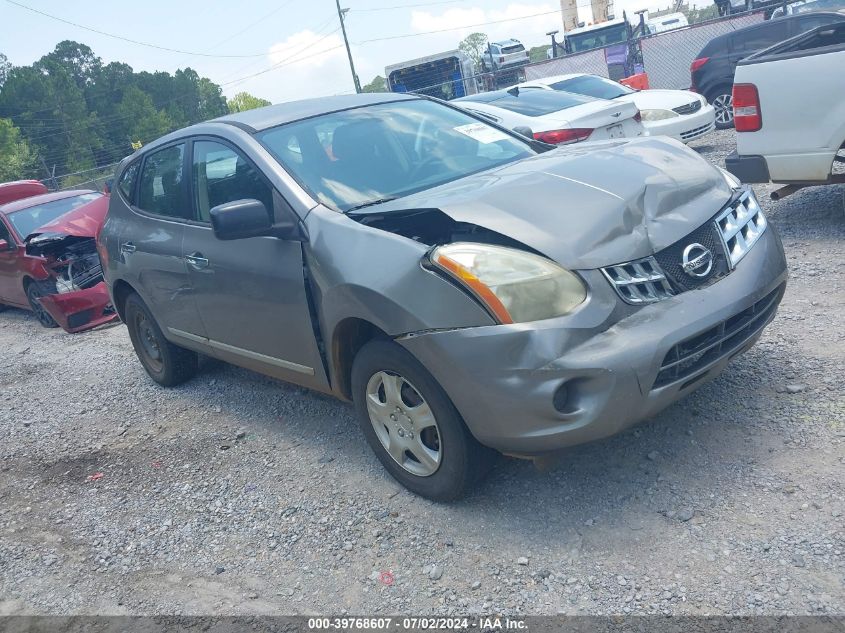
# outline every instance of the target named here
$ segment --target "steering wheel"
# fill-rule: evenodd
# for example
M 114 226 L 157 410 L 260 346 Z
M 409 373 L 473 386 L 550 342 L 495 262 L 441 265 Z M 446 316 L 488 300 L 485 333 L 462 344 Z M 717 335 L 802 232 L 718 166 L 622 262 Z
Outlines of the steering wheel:
M 413 180 L 418 178 L 424 173 L 424 169 L 428 168 L 430 169 L 433 165 L 442 164 L 445 162 L 443 158 L 438 156 L 430 156 L 414 167 L 408 177 Z

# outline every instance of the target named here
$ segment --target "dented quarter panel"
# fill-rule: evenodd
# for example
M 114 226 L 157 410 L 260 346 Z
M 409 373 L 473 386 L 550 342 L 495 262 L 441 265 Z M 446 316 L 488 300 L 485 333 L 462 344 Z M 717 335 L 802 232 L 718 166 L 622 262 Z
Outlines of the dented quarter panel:
M 493 324 L 489 314 L 464 292 L 437 274 L 422 267 L 421 261 L 429 247 L 413 240 L 360 224 L 339 213 L 318 205 L 305 219 L 311 241 L 306 246 L 306 257 L 314 287 L 314 297 L 324 332 L 328 339 L 339 323 L 346 318 L 359 318 L 369 321 L 392 337 L 419 330 L 468 327 Z
M 565 147 L 378 206 L 379 212 L 412 208 L 438 208 L 456 221 L 474 224 L 513 238 L 572 269 L 595 268 L 647 256 L 672 244 L 709 219 L 730 200 L 731 190 L 718 170 L 681 143 L 667 138 L 646 138 L 583 144 Z

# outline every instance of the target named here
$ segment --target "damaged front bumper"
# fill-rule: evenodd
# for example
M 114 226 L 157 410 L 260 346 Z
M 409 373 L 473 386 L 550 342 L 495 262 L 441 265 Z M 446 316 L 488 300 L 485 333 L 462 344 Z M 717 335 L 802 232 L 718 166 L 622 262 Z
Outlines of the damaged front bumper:
M 113 310 L 106 283 L 102 281 L 92 287 L 79 290 L 47 295 L 40 298 L 41 305 L 63 329 L 70 333 L 75 333 L 90 329 L 117 320 L 119 315 Z
M 583 309 L 569 316 L 531 323 L 491 326 L 407 335 L 397 340 L 429 369 L 450 396 L 474 436 L 483 444 L 509 454 L 532 456 L 609 436 L 655 414 L 718 375 L 733 357 L 751 347 L 775 314 L 785 288 L 787 269 L 781 241 L 771 226 L 730 274 L 708 287 L 685 292 L 634 311 L 614 322 L 613 312 L 620 309 L 598 283 L 590 283 L 595 292 Z

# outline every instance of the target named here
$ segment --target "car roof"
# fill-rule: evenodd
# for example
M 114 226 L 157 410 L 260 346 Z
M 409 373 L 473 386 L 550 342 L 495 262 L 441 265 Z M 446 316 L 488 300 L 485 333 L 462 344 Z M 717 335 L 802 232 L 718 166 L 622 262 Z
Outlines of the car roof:
M 615 18 L 598 23 L 590 24 L 565 31 L 564 36 L 574 35 L 600 30 L 604 28 L 625 24 L 625 18 Z
M 555 75 L 527 81 L 518 85 L 529 84 L 542 84 L 547 85 L 587 75 L 587 73 L 568 73 L 566 74 Z
M 249 133 L 259 132 L 276 126 L 325 114 L 377 104 L 413 100 L 425 98 L 414 94 L 380 92 L 340 95 L 287 102 L 227 115 L 181 128 L 150 142 L 143 147 L 121 161 L 121 165 L 117 168 L 118 172 L 138 157 L 155 148 L 203 130 L 206 134 L 210 125 L 226 124 L 243 129 Z
M 209 122 L 229 123 L 248 127 L 255 131 L 259 131 L 279 125 L 328 113 L 364 106 L 396 101 L 418 99 L 418 96 L 399 93 L 364 93 L 351 95 L 340 95 L 287 102 L 223 116 Z
M 80 195 L 100 192 L 88 189 L 83 189 L 79 190 L 72 190 L 58 191 L 29 197 L 14 201 L 0 206 L 0 213 L 7 215 L 11 213 L 57 200 L 73 197 Z
M 845 10 L 819 10 L 816 11 L 780 16 L 731 31 L 713 38 L 705 45 L 705 49 L 715 42 L 720 43 L 737 36 L 742 36 L 742 34 L 755 29 L 765 28 L 769 25 L 786 21 L 793 21 L 809 15 L 827 15 L 841 19 L 845 19 Z

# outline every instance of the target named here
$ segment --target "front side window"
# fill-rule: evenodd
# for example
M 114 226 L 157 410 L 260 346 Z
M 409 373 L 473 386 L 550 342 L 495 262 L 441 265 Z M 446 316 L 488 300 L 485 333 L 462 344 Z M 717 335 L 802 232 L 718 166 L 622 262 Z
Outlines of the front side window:
M 345 211 L 383 199 L 401 197 L 535 154 L 528 144 L 461 111 L 427 100 L 417 99 L 376 105 L 331 113 L 279 126 L 260 133 L 258 138 L 293 177 L 323 203 L 338 210 Z
M 102 197 L 102 194 L 92 192 L 51 201 L 16 211 L 7 216 L 13 227 L 20 237 L 24 238 L 40 227 L 57 219 L 69 212 L 83 205 Z
M 614 81 L 593 75 L 584 75 L 550 84 L 553 89 L 604 99 L 614 99 L 635 92 L 635 91 Z
M 8 244 L 10 246 L 14 245 L 14 240 L 12 240 L 9 232 L 7 228 L 0 218 L 0 240 L 5 240 Z
M 135 162 L 126 169 L 121 176 L 118 185 L 121 192 L 130 203 L 134 202 L 134 197 L 135 186 L 139 169 L 140 162 Z
M 192 175 L 193 179 L 194 203 L 197 215 L 195 219 L 206 222 L 210 222 L 210 210 L 216 206 L 237 200 L 252 199 L 261 201 L 272 215 L 273 203 L 272 191 L 256 169 L 239 154 L 226 145 L 211 141 L 196 141 L 193 146 L 193 160 Z M 285 149 L 295 155 L 298 148 L 289 143 Z
M 184 143 L 149 154 L 145 159 L 141 173 L 138 197 L 138 207 L 147 212 L 168 217 L 179 218 L 185 218 L 185 211 L 183 181 L 183 173 Z

